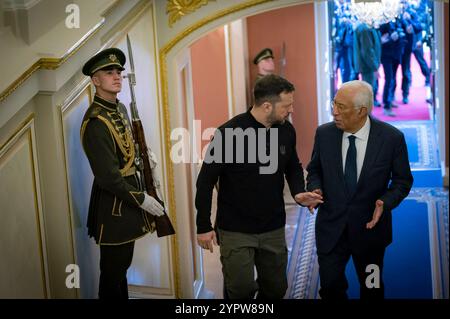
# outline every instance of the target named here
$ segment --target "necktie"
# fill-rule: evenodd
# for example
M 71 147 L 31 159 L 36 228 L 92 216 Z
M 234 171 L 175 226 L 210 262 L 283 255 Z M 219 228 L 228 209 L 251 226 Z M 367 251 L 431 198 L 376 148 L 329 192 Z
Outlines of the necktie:
M 355 142 L 356 136 L 351 135 L 348 137 L 349 141 L 349 146 L 347 152 L 345 166 L 345 170 L 344 172 L 346 185 L 349 192 L 351 194 L 355 193 L 357 182 L 357 177 L 356 154 L 356 149 Z

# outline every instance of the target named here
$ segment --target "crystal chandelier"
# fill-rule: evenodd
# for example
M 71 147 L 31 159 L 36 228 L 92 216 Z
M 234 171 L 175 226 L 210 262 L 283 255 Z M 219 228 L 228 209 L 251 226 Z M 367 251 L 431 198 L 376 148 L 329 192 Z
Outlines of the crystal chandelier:
M 351 14 L 359 21 L 367 24 L 372 27 L 378 27 L 382 24 L 393 20 L 400 14 L 402 7 L 401 0 L 364 0 L 352 0 L 350 7 Z

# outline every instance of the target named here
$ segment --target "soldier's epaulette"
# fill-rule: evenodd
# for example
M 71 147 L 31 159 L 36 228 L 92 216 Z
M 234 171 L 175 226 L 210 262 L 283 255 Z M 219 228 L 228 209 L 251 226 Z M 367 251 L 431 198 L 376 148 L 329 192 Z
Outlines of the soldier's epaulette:
M 102 109 L 101 107 L 96 105 L 92 105 L 89 110 L 88 113 L 87 117 L 90 118 L 97 118 L 100 113 L 101 113 Z

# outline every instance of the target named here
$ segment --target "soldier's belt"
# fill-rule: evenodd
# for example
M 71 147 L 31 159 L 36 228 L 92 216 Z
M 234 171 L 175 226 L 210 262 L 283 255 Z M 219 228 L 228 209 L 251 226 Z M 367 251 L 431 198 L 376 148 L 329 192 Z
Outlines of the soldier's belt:
M 136 169 L 134 166 L 130 168 L 126 171 L 122 173 L 122 176 L 125 177 L 131 176 L 135 174 L 136 174 Z

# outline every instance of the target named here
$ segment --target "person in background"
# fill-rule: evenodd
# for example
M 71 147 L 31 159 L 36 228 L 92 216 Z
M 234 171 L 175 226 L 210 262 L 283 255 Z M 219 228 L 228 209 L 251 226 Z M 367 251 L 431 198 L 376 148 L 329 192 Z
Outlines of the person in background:
M 416 44 L 416 35 L 421 29 L 419 22 L 417 20 L 415 12 L 406 4 L 405 10 L 402 15 L 402 21 L 405 32 L 405 37 L 406 41 L 401 63 L 402 69 L 402 100 L 403 104 L 409 104 L 409 93 L 412 79 L 411 70 L 411 56 Z
M 385 82 L 383 90 L 383 103 L 384 107 L 383 114 L 392 117 L 396 115 L 391 109 L 398 106 L 393 102 L 394 98 L 394 90 L 396 85 L 396 81 L 395 77 L 398 67 L 401 63 L 405 42 L 404 41 L 405 34 L 399 19 L 394 20 L 396 21 L 391 21 L 380 26 L 382 48 L 381 53 L 381 62 L 383 66 L 385 77 Z
M 415 44 L 412 51 L 420 67 L 422 73 L 425 78 L 425 86 L 429 87 L 430 83 L 431 71 L 425 59 L 423 46 L 425 42 L 430 46 L 429 41 L 431 37 L 430 33 L 430 19 L 431 19 L 429 10 L 427 6 L 427 1 L 412 1 L 410 4 L 411 10 L 416 14 L 416 18 L 420 26 L 415 30 Z
M 358 23 L 354 32 L 354 48 L 353 50 L 354 54 L 355 70 L 361 74 L 362 80 L 370 84 L 374 90 L 377 85 L 378 69 L 380 65 L 381 49 L 380 36 L 378 30 L 370 27 L 364 23 Z M 374 106 L 377 102 L 374 93 Z
M 268 48 L 266 48 L 262 50 L 254 57 L 253 62 L 257 67 L 258 68 L 257 79 L 257 80 L 266 75 L 274 73 L 275 69 L 274 57 L 272 49 Z
M 354 36 L 353 25 L 353 20 L 351 16 L 348 2 L 341 0 L 337 2 L 337 8 L 335 12 L 335 23 L 333 40 L 334 40 L 336 68 L 335 73 L 337 76 L 337 69 L 340 69 L 342 83 L 355 79 L 357 77 L 357 73 L 354 67 L 353 41 Z

